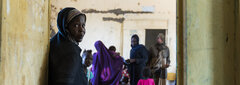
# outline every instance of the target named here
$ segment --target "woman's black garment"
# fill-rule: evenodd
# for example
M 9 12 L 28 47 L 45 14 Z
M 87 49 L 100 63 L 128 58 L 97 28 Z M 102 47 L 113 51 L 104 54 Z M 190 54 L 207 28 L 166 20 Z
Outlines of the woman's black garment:
M 66 31 L 65 24 L 66 17 L 69 11 L 75 9 L 73 8 L 65 8 L 59 13 L 58 17 L 58 21 L 57 21 L 59 32 L 51 39 L 50 44 L 49 64 L 49 81 L 48 79 L 49 85 L 88 85 L 86 75 L 84 72 L 82 63 L 82 59 L 80 55 L 81 51 L 80 47 L 75 43 L 69 40 L 67 36 L 68 35 Z

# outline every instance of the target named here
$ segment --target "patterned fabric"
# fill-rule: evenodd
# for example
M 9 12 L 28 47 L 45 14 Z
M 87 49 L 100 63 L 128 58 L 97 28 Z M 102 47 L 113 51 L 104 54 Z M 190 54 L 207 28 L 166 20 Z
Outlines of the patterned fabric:
M 123 70 L 122 75 L 122 76 L 130 78 L 129 74 L 127 70 Z
M 65 24 L 67 24 L 75 17 L 83 13 L 81 13 L 81 12 L 76 9 L 72 9 L 74 10 L 71 10 L 68 14 L 66 22 L 68 22 Z

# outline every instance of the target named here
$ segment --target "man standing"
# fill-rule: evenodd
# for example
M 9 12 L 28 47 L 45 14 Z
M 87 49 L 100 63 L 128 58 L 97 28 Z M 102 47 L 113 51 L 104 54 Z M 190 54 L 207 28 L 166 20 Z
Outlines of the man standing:
M 128 67 L 128 69 L 130 76 L 130 84 L 133 85 L 137 85 L 138 81 L 142 78 L 143 78 L 142 72 L 144 68 L 146 65 L 148 58 L 148 53 L 146 48 L 145 47 L 145 46 L 139 44 L 139 39 L 138 34 L 137 36 L 136 34 L 132 36 L 131 41 L 131 46 L 132 48 L 130 52 L 130 59 L 126 60 L 129 64 L 130 63 Z
M 85 30 L 86 16 L 76 9 L 74 8 L 65 8 L 58 13 L 57 23 L 59 31 L 58 32 L 50 41 L 49 65 L 49 79 L 48 84 L 51 85 L 88 85 L 86 75 L 83 68 L 82 59 L 80 55 L 81 51 L 81 48 L 77 45 L 82 41 L 84 34 L 85 36 Z
M 160 33 L 159 34 L 157 38 L 157 43 L 150 48 L 149 51 L 149 58 L 148 65 L 151 69 L 153 74 L 154 81 L 156 85 L 166 85 L 167 72 L 167 68 L 168 68 L 170 64 L 169 49 L 165 44 L 164 42 L 165 38 L 164 34 Z

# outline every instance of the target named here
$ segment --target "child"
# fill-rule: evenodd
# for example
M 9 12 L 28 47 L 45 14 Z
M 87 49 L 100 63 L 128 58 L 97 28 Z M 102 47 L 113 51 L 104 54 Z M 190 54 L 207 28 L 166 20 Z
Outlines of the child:
M 91 65 L 93 60 L 92 51 L 93 50 L 84 50 L 83 53 L 82 58 L 83 60 L 82 61 L 84 69 L 84 71 L 86 75 L 88 80 L 88 84 L 91 85 L 90 79 L 94 78 L 93 77 L 93 75 L 89 68 L 90 68 Z
M 144 78 L 139 80 L 137 85 L 155 85 L 154 80 L 150 78 L 151 74 L 151 70 L 150 69 L 146 67 L 147 68 L 144 68 L 143 72 L 143 76 Z

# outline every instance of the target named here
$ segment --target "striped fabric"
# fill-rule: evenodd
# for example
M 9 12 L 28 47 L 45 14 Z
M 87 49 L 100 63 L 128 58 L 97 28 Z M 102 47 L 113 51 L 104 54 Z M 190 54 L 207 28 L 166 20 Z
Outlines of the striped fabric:
M 71 10 L 68 14 L 67 21 L 66 19 L 67 23 L 67 24 L 75 17 L 83 13 L 81 13 L 81 12 L 76 9 Z

